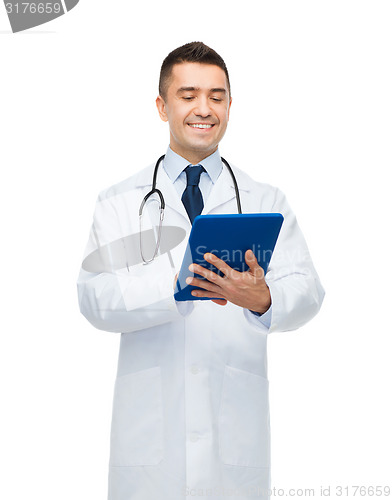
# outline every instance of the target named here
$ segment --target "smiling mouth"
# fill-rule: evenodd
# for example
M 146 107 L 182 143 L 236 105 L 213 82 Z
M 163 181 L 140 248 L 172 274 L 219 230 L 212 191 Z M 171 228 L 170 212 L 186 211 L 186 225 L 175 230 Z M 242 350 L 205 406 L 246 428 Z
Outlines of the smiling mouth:
M 188 124 L 191 128 L 198 129 L 210 129 L 215 125 L 213 124 L 204 124 L 198 123 L 194 124 L 188 123 Z

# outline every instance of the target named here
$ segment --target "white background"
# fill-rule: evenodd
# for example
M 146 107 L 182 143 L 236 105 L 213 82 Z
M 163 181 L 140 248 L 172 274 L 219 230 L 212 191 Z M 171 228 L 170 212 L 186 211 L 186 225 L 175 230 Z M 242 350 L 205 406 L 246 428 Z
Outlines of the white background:
M 149 164 L 167 149 L 168 126 L 159 120 L 155 105 L 160 64 L 169 51 L 189 41 L 203 40 L 225 58 L 231 78 L 233 102 L 229 128 L 220 148 L 222 155 L 260 181 L 277 185 L 285 192 L 301 226 L 327 294 L 321 313 L 300 331 L 272 334 L 269 339 L 269 367 L 273 456 L 272 484 L 277 488 L 316 488 L 331 486 L 331 497 L 337 485 L 392 485 L 391 392 L 391 184 L 392 72 L 391 68 L 392 8 L 390 1 L 202 1 L 132 2 L 128 0 L 81 0 L 74 10 L 57 20 L 24 33 L 12 34 L 4 8 L 0 6 L 0 35 L 1 293 L 1 468 L 0 497 L 9 500 L 35 498 L 42 500 L 106 499 L 112 393 L 117 361 L 119 335 L 95 330 L 78 312 L 76 281 L 98 192 Z

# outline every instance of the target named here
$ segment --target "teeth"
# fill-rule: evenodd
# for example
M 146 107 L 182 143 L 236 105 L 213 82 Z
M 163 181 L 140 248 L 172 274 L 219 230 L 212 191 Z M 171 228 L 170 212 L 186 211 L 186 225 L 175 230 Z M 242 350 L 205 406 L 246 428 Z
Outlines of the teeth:
M 196 128 L 205 129 L 210 128 L 213 126 L 210 124 L 189 124 L 192 128 Z

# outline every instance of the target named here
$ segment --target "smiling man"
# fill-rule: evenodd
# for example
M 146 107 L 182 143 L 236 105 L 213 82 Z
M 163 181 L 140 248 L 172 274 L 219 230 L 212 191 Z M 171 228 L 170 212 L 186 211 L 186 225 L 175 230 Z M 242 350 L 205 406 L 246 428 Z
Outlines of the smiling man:
M 192 164 L 196 164 L 216 151 L 227 127 L 231 103 L 230 91 L 227 78 L 223 69 L 215 65 L 190 62 L 173 65 L 171 72 L 168 76 L 162 76 L 162 80 L 160 87 L 160 94 L 156 101 L 161 119 L 170 123 L 170 148 L 177 154 L 189 160 Z
M 118 265 L 122 253 L 115 244 L 123 242 L 124 249 L 129 235 L 139 235 L 139 205 L 156 182 L 165 199 L 163 229 L 178 228 L 188 236 L 195 216 L 199 214 L 236 213 L 237 209 L 233 180 L 220 156 L 218 147 L 227 127 L 232 102 L 229 75 L 223 59 L 213 50 L 200 41 L 181 46 L 169 54 L 162 64 L 157 105 L 160 118 L 169 124 L 170 144 L 163 159 L 122 182 L 103 191 L 98 199 L 86 255 L 99 255 L 102 262 L 114 260 L 116 265 L 93 269 L 82 266 L 78 282 L 80 311 L 98 329 L 122 333 L 113 405 L 109 486 L 109 500 L 184 500 L 189 496 L 225 499 L 236 498 L 243 500 L 267 498 L 270 485 L 270 436 L 267 361 L 267 337 L 270 332 L 293 330 L 303 325 L 317 313 L 323 301 L 324 293 L 295 217 L 280 189 L 254 181 L 240 169 L 232 167 L 238 184 L 244 213 L 281 212 L 285 219 L 266 275 L 249 249 L 245 255 L 248 271 L 236 272 L 209 252 L 205 257 L 221 271 L 221 276 L 194 264 L 190 268 L 205 279 L 190 277 L 187 281 L 201 288 L 193 294 L 211 299 L 177 303 L 173 296 L 173 286 L 186 249 L 187 238 L 171 249 L 161 241 L 161 252 L 147 265 L 143 264 L 138 245 L 133 247 L 133 265 Z M 146 211 L 151 234 L 155 226 L 157 209 L 154 201 Z

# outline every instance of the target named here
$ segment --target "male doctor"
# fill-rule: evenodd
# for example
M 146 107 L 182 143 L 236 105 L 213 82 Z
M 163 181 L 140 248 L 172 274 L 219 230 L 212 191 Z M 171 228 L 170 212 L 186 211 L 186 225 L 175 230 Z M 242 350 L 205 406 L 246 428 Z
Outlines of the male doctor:
M 297 222 L 283 194 L 277 188 L 256 182 L 240 169 L 233 167 L 239 188 L 243 213 L 281 212 L 285 219 L 266 276 L 250 249 L 245 256 L 249 269 L 243 273 L 230 269 L 228 265 L 207 252 L 206 258 L 223 272 L 221 276 L 194 265 L 191 269 L 189 282 L 202 288 L 193 294 L 212 299 L 177 303 L 173 296 L 173 285 L 182 261 L 193 219 L 198 214 L 237 213 L 236 197 L 232 179 L 221 159 L 218 147 L 227 127 L 232 102 L 228 72 L 223 59 L 204 43 L 194 42 L 178 48 L 169 54 L 162 64 L 157 105 L 161 119 L 169 124 L 170 145 L 158 170 L 157 185 L 164 195 L 166 204 L 163 227 L 178 228 L 186 237 L 169 252 L 160 254 L 146 266 L 137 255 L 134 263 L 93 268 L 83 264 L 78 281 L 80 312 L 98 329 L 121 333 L 117 375 L 114 392 L 109 473 L 109 500 L 183 500 L 190 497 L 249 500 L 267 498 L 270 485 L 270 434 L 267 369 L 267 337 L 270 332 L 293 330 L 303 325 L 317 313 L 323 301 L 324 293 Z M 142 198 L 151 190 L 154 164 L 99 194 L 84 262 L 98 251 L 112 259 L 118 242 L 139 234 L 139 209 Z M 147 209 L 147 225 L 154 227 L 154 217 Z M 208 279 L 202 281 L 193 272 Z

